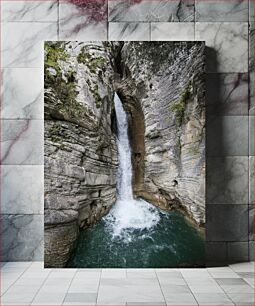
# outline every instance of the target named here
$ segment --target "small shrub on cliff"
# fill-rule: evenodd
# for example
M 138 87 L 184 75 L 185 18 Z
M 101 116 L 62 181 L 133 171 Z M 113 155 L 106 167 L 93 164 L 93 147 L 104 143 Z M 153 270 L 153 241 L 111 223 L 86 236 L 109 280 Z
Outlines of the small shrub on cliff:
M 191 86 L 190 82 L 182 94 L 180 100 L 176 102 L 170 107 L 171 111 L 175 113 L 176 117 L 176 121 L 178 126 L 181 126 L 182 124 L 185 112 L 186 105 L 188 100 L 191 98 L 192 90 L 192 84 Z

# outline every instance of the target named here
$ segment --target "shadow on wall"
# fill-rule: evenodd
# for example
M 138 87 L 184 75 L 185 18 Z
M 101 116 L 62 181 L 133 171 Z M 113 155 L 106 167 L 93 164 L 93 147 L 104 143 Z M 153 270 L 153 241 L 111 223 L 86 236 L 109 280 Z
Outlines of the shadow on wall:
M 209 80 L 211 76 L 206 78 L 206 177 L 206 256 L 207 266 L 214 266 L 249 260 L 248 233 L 248 205 L 234 205 L 237 204 L 245 204 L 241 196 L 240 202 L 237 198 L 237 191 L 247 193 L 247 190 L 238 190 L 231 194 L 232 189 L 243 187 L 242 182 L 238 181 L 236 187 L 234 176 L 239 174 L 234 172 L 233 167 L 236 167 L 235 160 L 230 160 L 227 156 L 229 153 L 228 148 L 229 144 L 225 136 L 231 133 L 230 128 L 224 122 L 225 119 L 223 111 L 226 107 L 221 100 L 223 87 L 220 73 L 217 73 L 218 69 L 217 52 L 213 49 L 206 47 L 206 61 L 207 71 L 216 71 L 213 75 L 213 83 Z M 225 98 L 224 103 L 229 101 Z

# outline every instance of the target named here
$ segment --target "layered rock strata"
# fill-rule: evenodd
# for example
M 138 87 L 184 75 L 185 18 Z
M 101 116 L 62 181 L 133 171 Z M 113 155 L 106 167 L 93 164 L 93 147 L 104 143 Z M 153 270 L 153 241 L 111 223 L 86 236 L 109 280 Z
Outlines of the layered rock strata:
M 114 93 L 113 84 L 113 76 L 110 62 L 105 50 L 106 46 L 101 43 L 46 43 L 45 48 L 45 267 L 64 267 L 74 249 L 80 228 L 85 228 L 95 222 L 107 213 L 116 200 L 116 183 L 117 151 L 115 138 L 112 125 L 114 114 L 113 97 Z
M 116 81 L 116 87 L 129 115 L 130 131 L 130 136 L 133 154 L 132 155 L 134 174 L 133 186 L 136 194 L 150 201 L 165 210 L 177 208 L 185 211 L 198 225 L 203 225 L 205 221 L 205 88 L 204 43 L 200 42 L 195 43 L 183 42 L 178 43 L 160 42 L 131 42 L 122 44 L 119 50 L 119 77 Z
M 116 199 L 117 148 L 116 143 L 116 124 L 113 98 L 115 90 L 121 99 L 128 116 L 129 126 L 129 134 L 132 151 L 133 179 L 133 189 L 136 196 L 144 198 L 164 210 L 181 209 L 199 225 L 203 227 L 205 220 L 205 119 L 204 42 L 130 42 L 98 43 L 58 42 L 45 44 L 45 267 L 64 267 L 73 252 L 80 230 L 92 225 L 109 211 Z

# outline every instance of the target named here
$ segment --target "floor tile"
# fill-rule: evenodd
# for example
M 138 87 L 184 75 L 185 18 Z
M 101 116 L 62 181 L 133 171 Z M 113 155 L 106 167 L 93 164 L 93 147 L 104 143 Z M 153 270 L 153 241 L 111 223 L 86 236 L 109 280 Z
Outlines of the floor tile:
M 93 293 L 97 292 L 99 287 L 99 279 L 81 278 L 74 278 L 68 290 L 68 292 L 75 293 Z
M 109 40 L 115 40 L 134 41 L 138 41 L 142 40 L 146 41 L 150 40 L 150 27 L 149 23 L 132 23 L 114 22 L 110 22 L 109 25 Z
M 126 303 L 126 288 L 120 284 L 118 285 L 120 286 L 100 286 L 99 288 L 97 300 L 97 304 L 99 305 L 110 304 L 115 305 Z
M 252 262 L 246 262 L 248 263 L 244 262 L 246 263 L 239 263 L 231 265 L 230 264 L 230 268 L 236 272 L 254 272 L 254 263 Z
M 75 303 L 96 303 L 97 295 L 97 293 L 67 293 L 67 294 L 64 301 L 66 304 L 66 302 L 70 303 L 74 302 Z
M 194 294 L 188 293 L 181 293 L 179 294 L 173 293 L 165 295 L 164 295 L 166 302 L 167 305 L 196 305 L 198 304 L 193 295 Z
M 9 303 L 13 302 L 18 303 L 18 302 L 22 304 L 23 303 L 28 303 L 32 302 L 33 299 L 40 287 L 40 285 L 30 287 L 24 286 L 22 286 L 12 285 L 7 292 L 2 296 L 1 301 L 4 305 L 5 302 L 9 302 Z
M 58 278 L 62 279 L 65 278 L 69 279 L 73 277 L 76 273 L 79 270 L 77 269 L 53 269 L 49 275 L 49 279 Z
M 49 292 L 39 292 L 35 297 L 31 305 L 62 305 L 63 302 L 66 294 L 65 292 L 57 292 L 49 294 Z
M 247 284 L 245 285 L 221 285 L 221 287 L 227 294 L 232 293 L 253 293 L 254 291 L 254 289 L 250 286 Z
M 254 305 L 254 294 L 252 293 L 228 293 L 229 298 L 233 301 L 235 305 L 245 306 L 248 305 Z
M 215 279 L 219 285 L 246 285 L 246 284 L 243 279 L 239 278 L 215 278 Z
M 182 274 L 185 279 L 190 278 L 211 278 L 211 276 L 206 269 L 180 269 L 181 274 Z
M 221 305 L 234 305 L 233 303 L 228 297 L 225 293 L 194 293 L 195 297 L 199 304 L 200 305 L 214 305 L 212 306 Z
M 180 285 L 176 284 L 170 284 L 172 285 L 166 284 L 168 285 L 160 284 L 161 289 L 165 297 L 167 294 L 171 294 L 175 293 L 178 294 L 187 293 L 191 293 L 190 288 L 185 284 Z
M 213 276 L 211 277 L 219 279 L 222 278 L 240 278 L 240 276 L 230 268 L 228 267 L 216 267 L 214 268 L 207 268 L 207 271 Z
M 126 276 L 126 269 L 104 269 L 102 270 L 101 279 L 106 278 L 115 278 L 119 279 L 126 278 L 127 274 Z

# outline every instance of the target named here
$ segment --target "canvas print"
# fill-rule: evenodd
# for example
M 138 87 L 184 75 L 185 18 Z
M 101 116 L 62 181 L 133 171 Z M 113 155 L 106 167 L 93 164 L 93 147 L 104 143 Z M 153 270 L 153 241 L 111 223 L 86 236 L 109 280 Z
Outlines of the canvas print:
M 44 78 L 45 158 L 44 174 L 45 188 L 45 267 L 58 268 L 148 268 L 199 267 L 205 265 L 205 65 L 205 42 L 45 42 Z

